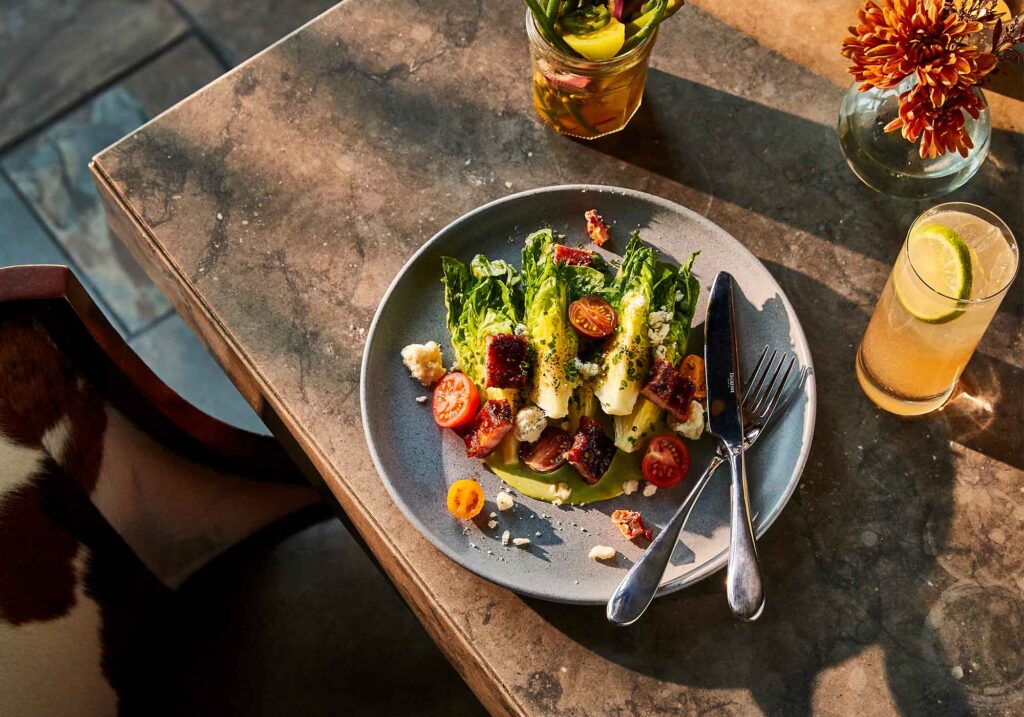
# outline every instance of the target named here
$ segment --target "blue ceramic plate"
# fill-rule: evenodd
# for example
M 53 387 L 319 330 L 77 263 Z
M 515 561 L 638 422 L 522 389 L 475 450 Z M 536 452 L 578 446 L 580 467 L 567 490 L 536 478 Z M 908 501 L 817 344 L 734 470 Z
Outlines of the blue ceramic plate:
M 811 357 L 800 322 L 781 288 L 761 262 L 723 229 L 683 206 L 636 191 L 600 186 L 571 185 L 543 188 L 502 198 L 468 213 L 440 231 L 413 256 L 394 280 L 378 309 L 367 340 L 361 374 L 361 406 L 366 437 L 376 468 L 399 508 L 438 549 L 470 571 L 519 593 L 562 603 L 604 604 L 642 549 L 623 539 L 608 517 L 617 508 L 640 510 L 648 526 L 662 527 L 683 497 L 686 483 L 648 498 L 638 493 L 582 507 L 556 506 L 517 495 L 515 508 L 500 513 L 492 502 L 503 484 L 478 461 L 465 458 L 461 439 L 433 424 L 430 405 L 415 401 L 427 392 L 409 375 L 400 358 L 402 346 L 434 340 L 442 344 L 446 366 L 454 357 L 446 329 L 441 278 L 441 256 L 450 255 L 467 261 L 478 252 L 518 264 L 524 235 L 546 225 L 566 235 L 570 243 L 585 241 L 583 212 L 595 207 L 612 226 L 612 241 L 604 248 L 620 252 L 632 228 L 641 227 L 643 239 L 677 261 L 700 249 L 695 271 L 703 285 L 694 328 L 697 344 L 702 334 L 709 284 L 719 270 L 728 270 L 738 280 L 737 318 L 744 375 L 748 372 L 765 344 L 794 351 L 805 366 L 811 367 Z M 778 516 L 795 489 L 809 453 L 815 417 L 815 384 L 813 374 L 780 422 L 749 454 L 748 472 L 756 533 L 761 536 Z M 726 564 L 728 543 L 728 473 L 722 470 L 712 480 L 695 509 L 665 575 L 659 594 L 675 591 L 704 578 Z M 477 522 L 454 520 L 444 508 L 447 486 L 467 476 L 481 480 L 488 503 Z M 713 452 L 713 441 L 708 435 L 691 444 L 692 472 L 699 473 Z M 595 562 L 587 554 L 597 543 L 614 547 L 620 552 L 614 561 Z M 525 547 L 502 546 L 501 535 L 507 529 L 513 537 L 529 537 L 531 544 Z M 486 523 L 490 512 L 498 512 L 498 527 L 488 530 Z M 700 349 L 691 338 L 690 352 Z

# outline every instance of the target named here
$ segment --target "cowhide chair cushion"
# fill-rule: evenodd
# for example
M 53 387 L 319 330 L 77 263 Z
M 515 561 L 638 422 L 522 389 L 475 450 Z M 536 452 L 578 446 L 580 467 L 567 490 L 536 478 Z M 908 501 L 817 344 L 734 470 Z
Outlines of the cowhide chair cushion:
M 76 365 L 70 351 L 60 349 L 44 324 L 29 317 L 0 314 L 0 713 L 9 717 L 49 715 L 110 715 L 118 712 L 118 693 L 144 667 L 133 663 L 143 617 L 166 605 L 178 585 L 215 556 L 278 519 L 318 500 L 311 488 L 259 480 L 217 468 L 175 450 L 131 421 Z

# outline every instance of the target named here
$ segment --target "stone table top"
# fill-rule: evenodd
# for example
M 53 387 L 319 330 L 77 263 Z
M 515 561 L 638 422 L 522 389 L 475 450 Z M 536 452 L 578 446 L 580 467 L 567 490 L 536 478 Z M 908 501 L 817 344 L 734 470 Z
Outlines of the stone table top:
M 834 128 L 842 88 L 799 61 L 807 52 L 785 55 L 692 6 L 661 29 L 643 106 L 626 132 L 592 143 L 569 140 L 544 127 L 531 109 L 522 4 L 456 0 L 435 6 L 406 0 L 350 1 L 334 9 L 99 155 L 92 166 L 113 226 L 224 365 L 245 396 L 300 459 L 316 469 L 420 619 L 488 709 L 497 714 L 551 715 L 953 713 L 1007 714 L 1024 710 L 1024 362 L 1020 276 L 992 325 L 966 375 L 970 395 L 928 420 L 906 421 L 881 413 L 860 394 L 853 373 L 854 350 L 909 224 L 925 205 L 888 199 L 863 187 L 844 165 Z M 819 411 L 812 453 L 797 494 L 760 544 L 770 599 L 758 624 L 739 624 L 727 612 L 721 575 L 655 602 L 644 621 L 625 631 L 607 625 L 602 610 L 527 600 L 467 573 L 435 550 L 398 512 L 372 467 L 359 422 L 358 371 L 367 328 L 385 287 L 414 250 L 451 219 L 498 196 L 538 186 L 577 182 L 618 185 L 658 194 L 699 211 L 729 231 L 761 258 L 789 295 L 809 336 L 818 375 Z M 1024 234 L 1024 137 L 1010 129 L 995 130 L 990 157 L 977 177 L 950 198 L 979 201 L 1006 218 L 1019 238 Z

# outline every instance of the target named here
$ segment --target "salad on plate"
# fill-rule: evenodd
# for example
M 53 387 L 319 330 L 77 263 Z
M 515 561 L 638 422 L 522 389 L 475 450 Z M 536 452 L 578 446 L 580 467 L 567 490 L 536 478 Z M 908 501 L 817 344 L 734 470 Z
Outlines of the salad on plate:
M 520 265 L 476 255 L 468 263 L 453 257 L 442 258 L 443 287 L 453 359 L 446 370 L 438 341 L 406 346 L 401 355 L 412 376 L 434 391 L 418 400 L 430 403 L 437 426 L 454 431 L 464 442 L 467 455 L 479 459 L 505 483 L 523 495 L 558 505 L 583 505 L 638 491 L 643 479 L 645 495 L 680 484 L 689 472 L 688 440 L 697 440 L 704 431 L 704 368 L 701 356 L 686 351 L 701 285 L 692 270 L 699 251 L 679 263 L 668 261 L 633 231 L 619 260 L 597 249 L 609 239 L 608 227 L 594 210 L 585 215 L 587 233 L 595 246 L 573 245 L 549 228 L 541 228 L 524 239 Z M 458 519 L 473 519 L 484 509 L 484 492 L 477 480 L 458 480 L 448 489 L 447 508 Z M 627 539 L 651 537 L 638 512 L 616 510 L 611 517 Z M 499 510 L 512 499 L 504 491 L 495 498 Z M 602 560 L 606 550 L 590 556 Z

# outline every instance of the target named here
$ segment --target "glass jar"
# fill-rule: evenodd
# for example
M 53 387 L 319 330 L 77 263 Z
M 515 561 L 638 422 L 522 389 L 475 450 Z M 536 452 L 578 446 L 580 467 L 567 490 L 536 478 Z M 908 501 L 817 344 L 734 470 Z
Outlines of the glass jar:
M 623 55 L 604 61 L 594 61 L 569 56 L 552 46 L 540 32 L 531 12 L 526 10 L 526 24 L 530 50 L 534 107 L 544 120 L 559 133 L 585 139 L 593 139 L 624 129 L 640 105 L 647 76 L 649 57 L 657 36 L 657 29 L 637 46 Z
M 885 90 L 874 88 L 861 92 L 856 82 L 851 86 L 841 104 L 838 121 L 838 135 L 847 163 L 856 176 L 872 189 L 896 197 L 915 199 L 933 198 L 951 192 L 964 184 L 978 171 L 988 154 L 991 136 L 989 110 L 980 89 L 974 88 L 984 106 L 977 120 L 965 113 L 965 124 L 974 146 L 965 158 L 954 150 L 933 158 L 920 158 L 919 142 L 909 143 L 899 131 L 885 132 L 884 127 L 898 116 L 900 94 L 910 89 L 916 81 L 912 75 L 896 88 Z

